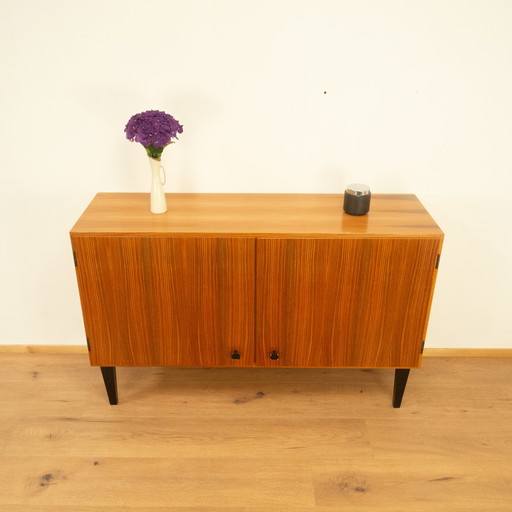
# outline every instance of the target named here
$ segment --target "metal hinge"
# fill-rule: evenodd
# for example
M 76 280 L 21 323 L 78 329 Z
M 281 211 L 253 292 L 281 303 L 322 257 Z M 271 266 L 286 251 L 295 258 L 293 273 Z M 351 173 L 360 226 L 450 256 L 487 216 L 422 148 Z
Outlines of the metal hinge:
M 78 267 L 78 263 L 77 256 L 75 251 L 73 251 L 73 258 L 75 267 Z
M 440 260 L 441 254 L 438 254 L 436 259 L 435 268 L 436 269 L 440 268 L 439 267 Z
M 420 353 L 421 354 L 423 354 L 425 343 L 425 341 L 423 341 L 421 346 Z
M 89 338 L 86 338 L 87 346 L 89 352 L 91 351 L 90 342 Z

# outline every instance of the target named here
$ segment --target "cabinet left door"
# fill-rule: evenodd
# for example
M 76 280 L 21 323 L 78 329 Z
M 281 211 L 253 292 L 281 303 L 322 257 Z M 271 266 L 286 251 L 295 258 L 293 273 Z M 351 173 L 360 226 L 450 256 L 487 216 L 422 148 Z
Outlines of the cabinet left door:
M 235 238 L 75 236 L 72 240 L 86 335 L 89 341 L 91 365 L 100 366 L 252 366 L 254 359 L 254 279 L 255 239 Z

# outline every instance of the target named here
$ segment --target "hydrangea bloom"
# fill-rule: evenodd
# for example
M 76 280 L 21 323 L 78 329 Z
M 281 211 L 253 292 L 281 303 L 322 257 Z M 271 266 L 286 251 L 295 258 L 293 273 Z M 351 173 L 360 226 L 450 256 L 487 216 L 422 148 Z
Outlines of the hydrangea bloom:
M 170 115 L 164 112 L 156 110 L 151 110 L 133 115 L 126 125 L 125 130 L 126 136 L 129 140 L 141 143 L 146 149 L 149 156 L 153 158 L 160 159 L 164 147 L 171 143 L 173 138 L 177 138 L 177 134 L 183 132 L 183 126 L 175 119 Z

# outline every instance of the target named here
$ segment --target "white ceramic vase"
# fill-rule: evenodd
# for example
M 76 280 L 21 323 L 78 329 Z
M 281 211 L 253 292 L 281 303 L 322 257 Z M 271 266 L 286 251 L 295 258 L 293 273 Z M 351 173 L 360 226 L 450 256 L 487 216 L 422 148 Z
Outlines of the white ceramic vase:
M 155 214 L 165 213 L 167 210 L 167 206 L 165 194 L 163 186 L 164 186 L 166 181 L 165 172 L 160 160 L 149 158 L 149 161 L 152 175 L 151 188 L 151 212 Z M 163 170 L 163 180 L 162 177 L 162 172 Z

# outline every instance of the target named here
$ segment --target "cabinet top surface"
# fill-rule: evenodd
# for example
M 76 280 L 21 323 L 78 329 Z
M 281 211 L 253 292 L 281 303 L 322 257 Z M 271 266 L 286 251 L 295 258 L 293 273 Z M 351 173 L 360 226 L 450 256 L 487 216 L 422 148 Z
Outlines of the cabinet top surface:
M 169 235 L 190 236 L 199 235 L 203 236 L 324 237 L 329 238 L 352 237 L 443 237 L 442 231 L 415 196 L 408 194 L 374 194 L 371 199 L 370 212 L 362 217 L 351 216 L 343 212 L 343 194 L 199 194 L 187 193 L 167 194 L 168 211 L 163 214 L 150 214 L 149 193 L 98 193 L 71 230 L 71 236 L 164 236 Z

